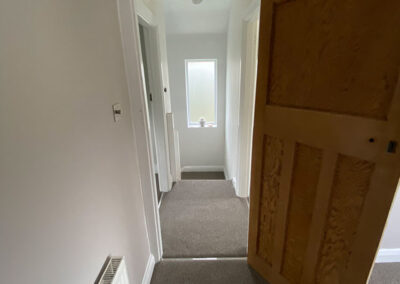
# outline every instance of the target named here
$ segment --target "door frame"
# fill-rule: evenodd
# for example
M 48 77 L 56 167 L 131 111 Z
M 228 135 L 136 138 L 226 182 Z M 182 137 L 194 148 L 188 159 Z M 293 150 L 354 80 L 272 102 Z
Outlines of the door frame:
M 143 63 L 141 54 L 139 30 L 139 21 L 138 12 L 144 22 L 156 29 L 157 25 L 154 21 L 151 11 L 147 10 L 143 6 L 139 11 L 135 10 L 134 0 L 118 0 L 117 5 L 118 15 L 120 28 L 124 62 L 127 81 L 131 117 L 134 135 L 133 146 L 137 153 L 141 187 L 147 231 L 151 255 L 153 255 L 156 263 L 162 258 L 162 245 L 160 221 L 158 206 L 154 164 L 153 163 L 153 151 L 151 145 L 150 125 L 146 94 L 144 87 L 145 83 L 142 70 Z
M 242 58 L 241 67 L 242 65 L 240 87 L 241 85 L 240 96 L 239 123 L 237 150 L 238 163 L 237 172 L 237 194 L 241 197 L 249 197 L 250 193 L 250 189 L 252 148 L 254 113 L 255 99 L 255 85 L 254 88 L 254 93 L 252 97 L 246 97 L 247 92 L 246 87 L 247 75 L 250 70 L 246 70 L 247 62 L 248 48 L 257 49 L 258 51 L 258 46 L 249 46 L 247 35 L 249 25 L 255 20 L 259 18 L 260 10 L 260 1 L 257 0 L 253 2 L 243 15 L 242 19 L 242 37 L 241 60 Z M 254 74 L 254 83 L 256 83 L 257 71 Z M 256 66 L 251 66 L 257 69 L 257 63 Z

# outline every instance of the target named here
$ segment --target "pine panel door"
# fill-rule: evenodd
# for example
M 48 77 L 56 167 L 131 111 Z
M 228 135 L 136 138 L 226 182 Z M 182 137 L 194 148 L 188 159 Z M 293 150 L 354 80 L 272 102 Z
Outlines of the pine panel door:
M 400 1 L 362 0 L 304 0 L 282 1 L 262 0 L 261 8 L 258 70 L 253 145 L 250 206 L 249 248 L 248 263 L 272 284 L 287 283 L 366 283 L 370 272 L 400 175 L 400 89 L 399 80 L 400 58 Z

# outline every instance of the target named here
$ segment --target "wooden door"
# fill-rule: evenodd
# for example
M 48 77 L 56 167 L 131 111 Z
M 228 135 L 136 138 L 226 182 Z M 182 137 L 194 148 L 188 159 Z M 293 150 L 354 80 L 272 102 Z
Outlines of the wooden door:
M 304 0 L 282 1 L 262 0 L 261 7 L 258 71 L 253 148 L 248 263 L 272 284 L 285 283 L 340 283 L 349 284 L 366 283 L 385 224 L 400 174 L 400 147 L 395 145 L 400 139 L 400 92 L 399 79 L 400 57 L 400 1 L 364 0 Z

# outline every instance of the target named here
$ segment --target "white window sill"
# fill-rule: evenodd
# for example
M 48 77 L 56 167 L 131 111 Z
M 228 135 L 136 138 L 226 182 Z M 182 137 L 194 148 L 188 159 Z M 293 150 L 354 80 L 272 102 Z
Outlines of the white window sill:
M 211 125 L 206 125 L 203 127 L 202 127 L 199 125 L 188 125 L 188 128 L 217 128 L 217 125 L 213 125 L 215 124 Z

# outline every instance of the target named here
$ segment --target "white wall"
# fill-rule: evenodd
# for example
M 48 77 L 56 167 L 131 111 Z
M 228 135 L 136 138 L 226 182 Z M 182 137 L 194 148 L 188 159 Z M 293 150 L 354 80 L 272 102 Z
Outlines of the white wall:
M 241 80 L 240 111 L 240 122 L 238 132 L 237 173 L 237 182 L 234 182 L 237 194 L 242 197 L 248 197 L 250 192 L 250 186 L 252 151 L 252 145 L 254 118 L 254 112 L 256 85 L 258 54 L 258 42 L 259 20 L 259 9 L 256 9 L 250 16 L 243 27 L 242 69 Z
M 116 1 L 102 0 L 35 0 L 2 0 L 0 4 L 0 243 L 0 268 L 1 282 L 10 284 L 29 283 L 93 283 L 108 254 L 125 255 L 131 283 L 141 283 L 149 252 L 134 135 L 131 124 L 116 5 Z M 125 117 L 118 123 L 113 122 L 111 105 L 119 101 L 125 109 Z
M 225 164 L 227 176 L 226 179 L 236 179 L 237 175 L 238 151 L 238 136 L 239 122 L 240 100 L 240 95 L 241 67 L 242 45 L 242 38 L 243 18 L 247 10 L 255 1 L 251 0 L 233 0 L 229 21 L 227 37 L 227 68 L 226 91 L 226 130 L 225 135 L 226 139 L 225 152 Z
M 225 98 L 226 62 L 226 34 L 202 34 L 186 35 L 172 34 L 167 36 L 167 46 L 171 94 L 172 110 L 175 115 L 175 124 L 179 132 L 180 142 L 181 166 L 224 166 Z M 187 122 L 186 93 L 185 80 L 185 59 L 216 59 L 218 60 L 218 91 L 217 114 L 217 128 L 187 128 Z
M 400 183 L 397 189 L 397 193 L 393 202 L 392 206 L 387 222 L 383 236 L 380 245 L 380 249 L 391 249 L 395 248 L 400 249 Z

